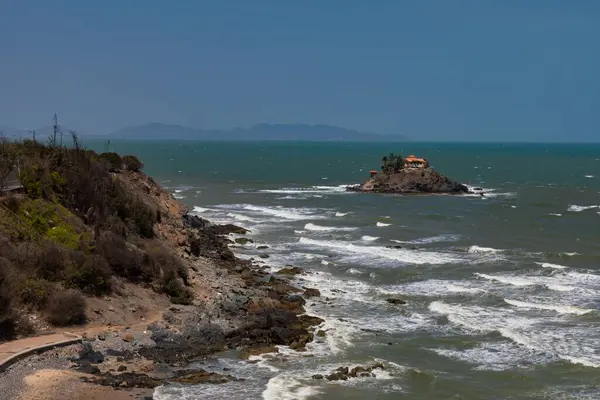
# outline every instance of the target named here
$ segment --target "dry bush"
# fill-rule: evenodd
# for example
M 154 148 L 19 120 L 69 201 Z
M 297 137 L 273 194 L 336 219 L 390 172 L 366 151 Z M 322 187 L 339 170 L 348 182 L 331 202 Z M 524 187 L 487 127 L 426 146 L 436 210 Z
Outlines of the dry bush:
M 59 326 L 66 326 L 85 323 L 87 321 L 86 312 L 86 303 L 84 298 L 79 291 L 71 290 L 67 290 L 65 291 L 55 292 L 49 299 L 45 311 L 47 319 L 52 325 Z

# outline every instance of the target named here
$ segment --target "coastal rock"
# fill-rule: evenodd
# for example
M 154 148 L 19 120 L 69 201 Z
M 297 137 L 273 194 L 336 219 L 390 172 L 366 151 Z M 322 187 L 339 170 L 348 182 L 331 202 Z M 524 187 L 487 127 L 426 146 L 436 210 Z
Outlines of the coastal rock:
M 251 239 L 247 238 L 236 238 L 235 241 L 235 243 L 243 245 L 250 243 L 254 243 L 255 242 Z
M 403 305 L 407 303 L 406 301 L 400 298 L 394 297 L 390 297 L 392 298 L 387 298 L 386 301 L 391 304 L 398 305 Z
M 258 251 L 259 250 L 267 249 L 270 247 L 266 245 L 259 245 L 261 246 L 257 246 Z
M 377 369 L 385 369 L 383 365 L 378 362 L 368 367 L 358 366 L 351 369 L 348 367 L 340 367 L 338 368 L 330 374 L 326 376 L 326 379 L 330 381 L 348 380 L 349 378 L 366 377 L 370 377 L 374 376 L 373 371 Z
M 305 288 L 304 295 L 308 297 L 320 297 L 321 295 L 319 290 L 318 289 L 310 288 Z
M 127 342 L 131 342 L 135 339 L 134 338 L 133 334 L 129 333 L 126 333 L 122 338 L 123 341 Z
M 220 384 L 229 382 L 231 380 L 238 380 L 232 376 L 227 375 L 227 376 L 212 372 L 208 372 L 203 370 L 200 370 L 189 373 L 170 379 L 171 382 L 194 385 L 207 383 L 214 384 Z
M 285 267 L 287 268 L 283 268 L 278 271 L 277 270 L 277 274 L 284 275 L 296 275 L 301 274 L 305 272 L 304 269 L 303 269 L 299 267 Z

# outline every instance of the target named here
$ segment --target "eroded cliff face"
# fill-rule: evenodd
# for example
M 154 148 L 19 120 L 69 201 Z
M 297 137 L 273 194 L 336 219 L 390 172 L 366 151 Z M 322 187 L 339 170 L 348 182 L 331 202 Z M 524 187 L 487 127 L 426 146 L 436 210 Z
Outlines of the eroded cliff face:
M 467 186 L 442 175 L 433 169 L 427 168 L 410 168 L 400 170 L 391 174 L 381 173 L 368 180 L 363 184 L 349 188 L 349 190 L 363 192 L 407 194 L 413 193 L 434 194 L 459 194 L 469 192 Z

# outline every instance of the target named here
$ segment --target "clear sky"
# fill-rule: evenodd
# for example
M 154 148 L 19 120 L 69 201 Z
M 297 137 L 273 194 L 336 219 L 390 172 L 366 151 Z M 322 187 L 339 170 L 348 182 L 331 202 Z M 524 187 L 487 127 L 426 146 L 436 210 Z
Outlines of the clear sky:
M 259 123 L 322 123 L 384 134 L 399 133 L 418 140 L 461 140 L 600 141 L 600 0 L 511 0 L 410 0 L 205 0 L 100 0 L 0 0 L 0 124 L 27 129 L 50 124 L 52 112 L 58 112 L 64 125 L 89 133 L 105 133 L 126 126 L 149 122 L 164 122 L 204 128 L 228 128 Z

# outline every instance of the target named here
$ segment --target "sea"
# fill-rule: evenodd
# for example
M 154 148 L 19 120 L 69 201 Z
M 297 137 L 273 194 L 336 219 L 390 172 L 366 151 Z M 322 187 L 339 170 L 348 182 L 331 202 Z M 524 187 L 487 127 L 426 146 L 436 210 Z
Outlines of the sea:
M 307 313 L 323 317 L 325 336 L 308 345 L 304 353 L 281 347 L 278 353 L 253 358 L 251 364 L 228 352 L 199 364 L 204 368 L 244 379 L 220 385 L 181 386 L 170 385 L 157 388 L 153 397 L 158 400 L 193 399 L 253 399 L 278 400 L 347 399 L 600 399 L 600 144 L 359 143 L 143 141 L 114 141 L 109 144 L 93 141 L 90 147 L 138 156 L 145 163 L 145 170 L 199 216 L 216 222 L 237 224 L 250 229 L 253 243 L 233 248 L 239 257 L 259 260 L 273 271 L 290 264 L 306 269 L 309 274 L 297 276 L 298 285 L 320 289 L 321 297 L 308 300 Z M 436 196 L 366 194 L 347 192 L 346 186 L 366 181 L 371 169 L 379 169 L 382 156 L 391 152 L 426 157 L 437 171 L 470 186 L 482 188 L 486 195 Z M 378 361 L 386 367 L 373 377 L 331 382 L 311 378 L 316 374 L 326 375 L 341 366 L 372 365 Z M 405 305 L 393 305 L 385 300 L 393 296 L 407 301 Z M 267 252 L 268 260 L 257 257 Z

